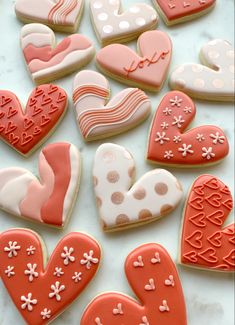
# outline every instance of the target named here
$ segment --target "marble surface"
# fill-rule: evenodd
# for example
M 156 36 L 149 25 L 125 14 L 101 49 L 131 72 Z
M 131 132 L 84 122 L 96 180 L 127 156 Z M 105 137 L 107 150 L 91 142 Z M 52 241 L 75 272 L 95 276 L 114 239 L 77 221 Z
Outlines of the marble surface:
M 15 218 L 0 211 L 0 231 L 15 227 L 29 228 L 38 232 L 43 238 L 50 254 L 58 240 L 71 231 L 84 231 L 95 237 L 100 243 L 103 249 L 103 260 L 100 270 L 95 279 L 89 287 L 54 323 L 58 325 L 67 324 L 79 324 L 82 312 L 91 299 L 100 293 L 111 290 L 120 291 L 133 296 L 132 292 L 124 275 L 123 264 L 128 253 L 139 245 L 148 242 L 159 242 L 168 249 L 174 260 L 177 259 L 183 203 L 170 215 L 150 225 L 127 231 L 108 235 L 104 234 L 100 228 L 92 190 L 91 171 L 94 154 L 101 141 L 85 145 L 77 129 L 72 105 L 71 103 L 68 113 L 55 133 L 47 142 L 69 141 L 77 145 L 81 151 L 83 159 L 83 171 L 81 187 L 73 214 L 68 227 L 62 231 L 52 229 Z M 186 298 L 189 325 L 233 325 L 234 305 L 233 276 L 190 269 L 182 266 L 178 266 Z M 234 41 L 234 0 L 218 0 L 217 6 L 210 14 L 192 22 L 168 29 L 160 19 L 159 29 L 168 32 L 172 39 L 174 47 L 172 69 L 178 64 L 188 62 L 198 62 L 198 53 L 202 45 L 211 39 L 220 38 Z M 16 18 L 14 12 L 14 0 L 0 0 L 0 88 L 13 91 L 25 102 L 34 85 L 28 75 L 19 45 L 19 33 L 22 25 Z M 234 161 L 234 116 L 233 105 L 224 103 L 210 103 L 203 101 L 196 101 L 198 110 L 194 125 L 207 124 L 215 124 L 224 129 L 230 141 L 231 151 L 227 159 L 220 164 L 214 167 L 191 170 L 170 169 L 182 182 L 185 196 L 193 180 L 202 173 L 211 173 L 220 177 L 233 191 L 234 177 L 233 171 Z M 149 128 L 151 121 L 151 117 L 144 124 L 128 133 L 107 140 L 124 146 L 132 152 L 137 164 L 137 178 L 152 168 L 144 159 Z M 29 169 L 37 175 L 37 161 L 39 150 L 28 159 L 24 159 L 1 141 L 0 146 L 0 168 L 11 166 L 21 166 Z M 0 281 L 0 325 L 7 325 L 14 324 L 21 325 L 23 322 Z M 94 40 L 97 50 L 99 47 L 90 22 L 87 1 L 86 8 L 79 32 L 83 33 Z M 66 89 L 71 98 L 73 75 L 55 82 Z M 164 88 L 158 95 L 151 95 L 153 114 L 162 97 L 168 90 L 167 82 Z M 113 93 L 117 92 L 126 86 L 110 81 Z M 134 4 L 137 0 L 125 0 L 124 7 Z M 93 61 L 87 68 L 96 69 Z M 232 213 L 227 222 L 231 222 L 233 218 Z M 64 37 L 58 33 L 58 39 Z M 151 4 L 150 0 L 144 2 Z M 135 41 L 131 46 L 135 47 Z

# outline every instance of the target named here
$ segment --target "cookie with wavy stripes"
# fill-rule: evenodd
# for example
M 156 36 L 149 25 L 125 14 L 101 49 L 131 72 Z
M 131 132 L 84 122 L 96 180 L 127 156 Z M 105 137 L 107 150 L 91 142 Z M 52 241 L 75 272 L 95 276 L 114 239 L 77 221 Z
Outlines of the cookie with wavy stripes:
M 81 170 L 80 154 L 77 148 L 73 145 L 69 143 L 56 143 L 50 144 L 43 148 L 39 156 L 39 179 L 33 175 L 30 171 L 25 169 L 16 167 L 0 169 L 0 209 L 16 216 L 21 217 L 44 224 L 57 227 L 64 227 L 72 211 L 73 205 L 78 192 Z
M 109 100 L 111 91 L 107 79 L 102 74 L 92 71 L 87 70 L 77 74 L 74 81 L 74 87 L 73 98 L 78 125 L 85 141 L 90 141 L 115 135 L 126 131 L 136 126 L 145 120 L 151 112 L 151 103 L 148 97 L 142 90 L 135 88 L 128 88 L 115 95 L 112 99 Z
M 15 8 L 15 12 L 18 19 L 27 24 L 36 22 L 41 23 L 47 25 L 54 30 L 64 32 L 73 33 L 77 31 L 82 15 L 85 1 L 83 0 L 24 0 L 16 0 Z

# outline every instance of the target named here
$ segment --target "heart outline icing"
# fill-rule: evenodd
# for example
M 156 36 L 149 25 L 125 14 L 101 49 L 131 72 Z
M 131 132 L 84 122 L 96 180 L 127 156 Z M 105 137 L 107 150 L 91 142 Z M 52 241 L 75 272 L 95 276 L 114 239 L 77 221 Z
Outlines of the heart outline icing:
M 186 310 L 183 292 L 176 267 L 167 251 L 160 245 L 154 244 L 146 244 L 139 247 L 129 254 L 126 260 L 125 267 L 126 276 L 130 285 L 138 299 L 138 302 L 132 298 L 124 294 L 111 292 L 100 295 L 89 304 L 84 313 L 81 320 L 81 325 L 89 325 L 93 323 L 97 325 L 104 324 L 109 324 L 116 325 L 125 324 L 148 325 L 152 324 L 167 325 L 178 324 L 183 325 L 187 325 L 187 319 Z M 145 283 L 151 278 L 157 285 L 156 290 L 149 291 L 145 289 Z M 140 255 L 144 262 L 144 267 L 135 267 L 135 262 Z M 151 263 L 151 259 L 155 256 L 157 252 L 161 259 L 160 263 L 156 264 Z M 166 285 L 166 281 L 170 277 L 175 285 Z M 116 313 L 117 305 L 120 312 Z
M 67 109 L 67 105 L 68 101 L 66 92 L 61 88 L 52 84 L 45 84 L 47 85 L 42 85 L 35 88 L 30 95 L 25 109 L 22 107 L 20 101 L 14 93 L 4 90 L 0 90 L 0 138 L 23 155 L 28 156 L 40 145 L 45 141 L 52 131 L 62 119 Z
M 56 143 L 48 145 L 41 150 L 39 157 L 39 170 L 40 180 L 29 171 L 25 169 L 16 167 L 0 169 L 0 208 L 5 211 L 16 216 L 21 217 L 44 224 L 59 227 L 64 227 L 70 216 L 78 192 L 81 170 L 81 160 L 79 151 L 75 146 L 69 143 Z
M 234 247 L 235 239 L 235 228 L 234 224 L 223 226 L 233 207 L 233 199 L 230 191 L 226 185 L 219 179 L 215 176 L 205 174 L 198 177 L 193 184 L 187 198 L 185 205 L 183 226 L 182 229 L 181 244 L 180 261 L 183 265 L 212 271 L 231 272 L 235 272 L 235 251 Z M 200 199 L 201 204 L 195 204 L 196 199 Z
M 94 163 L 93 170 L 94 189 L 96 198 L 97 206 L 104 231 L 116 231 L 130 227 L 141 225 L 150 222 L 154 221 L 164 216 L 174 210 L 182 198 L 182 188 L 178 180 L 172 174 L 165 170 L 161 169 L 156 169 L 149 172 L 143 176 L 132 186 L 135 176 L 135 163 L 133 158 L 129 152 L 123 147 L 115 144 L 107 143 L 100 146 L 97 150 Z
M 218 163 L 229 154 L 229 144 L 225 133 L 218 127 L 211 125 L 198 126 L 188 130 L 188 127 L 194 119 L 196 115 L 196 108 L 190 97 L 179 91 L 171 91 L 165 95 L 159 105 L 152 123 L 148 144 L 147 160 L 164 165 L 169 165 L 179 167 L 198 167 Z
M 172 89 L 181 90 L 191 96 L 196 98 L 214 101 L 234 101 L 235 90 L 234 89 L 234 58 L 235 54 L 233 46 L 227 40 L 216 39 L 209 42 L 202 47 L 200 53 L 200 57 L 202 64 L 188 63 L 180 65 L 174 70 L 170 77 L 170 86 Z
M 65 38 L 56 46 L 55 33 L 48 27 L 41 24 L 26 24 L 21 30 L 21 46 L 27 66 L 33 80 L 38 84 L 49 82 L 71 73 L 79 69 L 89 63 L 95 55 L 95 50 L 90 40 L 84 36 L 79 34 L 74 34 Z
M 128 88 L 122 91 L 109 100 L 111 92 L 108 81 L 104 76 L 96 72 L 87 70 L 83 70 L 77 74 L 74 80 L 73 93 L 73 98 L 78 126 L 85 141 L 91 141 L 99 138 L 103 138 L 121 133 L 135 127 L 147 118 L 151 111 L 151 102 L 145 93 L 141 89 Z
M 146 4 L 142 3 L 134 5 L 127 10 L 123 12 L 122 9 L 122 1 L 120 0 L 115 1 L 103 0 L 97 2 L 97 0 L 90 0 L 90 9 L 92 24 L 96 33 L 98 39 L 103 46 L 108 44 L 117 42 L 118 43 L 129 41 L 136 38 L 142 33 L 148 30 L 155 29 L 158 23 L 158 17 L 155 10 L 150 6 Z
M 42 325 L 47 324 L 56 318 L 60 314 L 76 299 L 92 280 L 98 269 L 101 257 L 101 252 L 98 243 L 91 237 L 82 233 L 74 232 L 70 233 L 60 240 L 45 267 L 44 263 L 47 256 L 42 239 L 33 231 L 26 229 L 12 229 L 1 233 L 0 238 L 0 256 L 1 260 L 0 271 L 1 278 L 10 296 L 21 315 L 28 324 L 33 325 Z

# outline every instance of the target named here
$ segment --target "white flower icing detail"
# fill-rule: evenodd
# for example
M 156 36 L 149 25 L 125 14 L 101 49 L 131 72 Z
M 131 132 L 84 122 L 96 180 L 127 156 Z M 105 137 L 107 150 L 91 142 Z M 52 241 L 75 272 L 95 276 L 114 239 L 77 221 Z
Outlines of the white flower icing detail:
M 161 132 L 163 133 L 157 132 L 155 140 L 155 142 L 159 142 L 161 146 L 162 145 L 163 145 L 165 141 L 169 141 L 171 140 L 167 137 L 166 136 L 166 132 Z
M 35 271 L 37 267 L 37 264 L 33 264 L 29 263 L 27 264 L 28 270 L 25 270 L 24 273 L 25 275 L 29 276 L 29 281 L 31 282 L 35 279 L 33 278 L 37 278 L 38 276 L 38 272 Z
M 156 288 L 154 279 L 150 278 L 152 279 L 149 279 L 148 285 L 147 283 L 144 288 L 145 288 L 146 291 L 155 291 Z
M 54 276 L 61 277 L 64 273 L 62 270 L 62 268 L 56 267 L 54 273 L 53 272 Z
M 138 324 L 141 325 L 150 325 L 146 316 L 143 316 L 142 319 L 142 323 Z
M 185 106 L 184 110 L 185 114 L 189 114 L 192 113 L 192 108 L 187 106 Z
M 171 106 L 175 106 L 180 107 L 183 100 L 179 98 L 178 99 L 178 95 L 177 97 L 176 95 L 174 99 L 170 99 Z
M 9 278 L 15 275 L 15 272 L 12 270 L 14 270 L 14 266 L 7 266 L 7 270 L 6 268 L 5 273 L 7 276 Z
M 70 247 L 72 248 L 68 248 L 66 245 L 64 248 L 64 252 L 61 253 L 61 256 L 64 260 L 64 265 L 68 266 L 67 265 L 70 263 L 68 262 L 73 262 L 75 261 L 75 257 L 70 255 L 74 252 L 74 248 Z
M 103 325 L 101 322 L 100 318 L 98 316 L 95 320 L 96 325 Z
M 170 275 L 168 279 L 165 280 L 165 284 L 166 286 L 170 286 L 174 287 L 175 285 L 174 279 L 173 275 Z
M 160 312 L 169 312 L 170 310 L 169 306 L 168 305 L 166 300 L 163 300 L 162 304 L 159 308 Z
M 24 302 L 21 306 L 21 309 L 25 310 L 27 307 L 27 310 L 31 312 L 33 309 L 33 305 L 36 305 L 37 303 L 37 299 L 32 299 L 32 293 L 28 293 L 27 297 L 25 296 L 21 296 L 21 301 Z
M 173 141 L 174 142 L 178 144 L 178 143 L 182 141 L 181 137 L 178 135 L 176 136 L 174 136 Z
M 116 315 L 123 315 L 124 313 L 122 308 L 122 304 L 120 303 L 118 303 L 117 307 L 113 309 L 113 314 Z
M 218 143 L 223 144 L 225 141 L 225 136 L 220 135 L 219 131 L 218 133 L 217 131 L 216 134 L 210 134 L 210 137 L 214 140 L 211 142 L 216 145 Z
M 158 252 L 156 252 L 154 258 L 151 259 L 151 263 L 153 264 L 157 264 L 161 262 L 160 255 Z
M 165 122 L 164 121 L 161 125 L 161 127 L 164 131 L 165 130 L 169 128 L 169 124 Z
M 73 279 L 75 283 L 77 283 L 81 281 L 82 279 L 81 275 L 82 277 L 82 273 L 80 272 L 75 272 L 73 276 L 72 277 L 72 281 Z
M 90 249 L 89 254 L 88 253 L 84 253 L 83 256 L 85 258 L 80 261 L 81 265 L 86 265 L 87 270 L 88 269 L 91 269 L 92 263 L 94 264 L 98 264 L 99 260 L 100 259 L 96 258 L 93 257 L 94 253 L 92 249 L 91 251 Z
M 175 125 L 177 125 L 178 129 L 179 127 L 180 129 L 185 121 L 181 115 L 177 118 L 178 117 L 174 116 L 174 121 L 172 123 L 173 127 Z
M 167 107 L 163 110 L 164 115 L 168 116 L 172 114 L 172 109 L 171 109 Z
M 192 145 L 189 145 L 183 144 L 181 148 L 178 149 L 179 152 L 182 152 L 182 156 L 185 157 L 187 157 L 187 154 L 192 154 L 195 152 L 191 149 L 192 147 Z
M 142 256 L 138 256 L 137 260 L 133 262 L 133 265 L 135 268 L 140 267 L 144 267 L 144 264 Z
M 36 250 L 36 248 L 31 245 L 30 247 L 26 249 L 27 254 L 28 256 L 33 255 L 34 255 L 34 254 Z
M 9 247 L 5 247 L 4 250 L 5 252 L 9 252 L 8 255 L 9 258 L 16 257 L 18 255 L 17 250 L 20 250 L 21 248 L 16 241 L 9 241 Z
M 61 297 L 60 292 L 61 292 L 65 290 L 65 285 L 61 285 L 59 281 L 56 281 L 54 285 L 51 285 L 51 289 L 52 291 L 53 292 L 49 293 L 49 298 L 53 298 L 55 297 L 57 301 L 61 301 Z
M 214 155 L 212 147 L 206 148 L 207 147 L 203 147 L 202 150 L 203 154 L 202 152 L 202 157 L 207 159 L 208 160 L 209 160 L 215 157 L 215 153 Z
M 50 319 L 51 315 L 51 310 L 48 310 L 46 307 L 41 313 L 42 318 L 43 320 Z
M 174 155 L 172 151 L 170 149 L 169 151 L 165 151 L 164 158 L 169 160 L 174 157 Z
M 203 134 L 197 134 L 196 140 L 199 140 L 197 141 L 201 142 L 205 140 L 205 138 Z

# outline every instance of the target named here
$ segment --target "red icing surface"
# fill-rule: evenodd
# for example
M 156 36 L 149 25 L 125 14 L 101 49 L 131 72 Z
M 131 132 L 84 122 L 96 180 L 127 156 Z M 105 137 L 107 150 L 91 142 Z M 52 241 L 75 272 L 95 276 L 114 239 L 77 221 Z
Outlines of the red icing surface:
M 224 158 L 229 153 L 229 146 L 228 141 L 223 131 L 218 127 L 211 125 L 207 125 L 196 127 L 190 130 L 186 131 L 196 115 L 196 108 L 192 100 L 184 93 L 177 91 L 173 91 L 166 94 L 162 100 L 157 110 L 152 126 L 149 139 L 148 159 L 156 162 L 171 165 L 199 165 L 215 163 Z M 189 148 L 185 157 L 182 150 L 185 146 Z M 202 140 L 198 139 L 198 135 L 203 135 Z M 217 132 L 218 132 L 219 139 L 215 140 Z M 177 123 L 178 119 L 182 122 Z
M 180 325 L 186 325 L 187 321 L 185 305 L 183 293 L 179 277 L 175 266 L 166 250 L 161 246 L 157 244 L 146 244 L 133 251 L 127 258 L 125 268 L 127 277 L 131 287 L 139 299 L 139 302 L 125 295 L 117 293 L 109 293 L 98 296 L 87 308 L 81 320 L 81 325 L 106 325 L 153 325 L 171 325 L 175 324 Z M 159 310 L 164 305 L 163 301 L 166 301 L 169 310 Z
M 30 96 L 24 112 L 18 98 L 11 91 L 0 90 L 0 137 L 15 149 L 23 154 L 27 154 L 40 142 L 41 142 L 56 125 L 60 119 L 67 107 L 67 94 L 62 88 L 52 85 L 43 85 L 34 89 Z
M 99 247 L 95 240 L 85 234 L 77 233 L 71 233 L 66 236 L 59 242 L 47 264 L 45 269 L 43 265 L 43 257 L 42 246 L 38 236 L 33 232 L 29 230 L 19 229 L 14 229 L 1 233 L 0 238 L 0 258 L 1 262 L 0 269 L 0 276 L 9 294 L 25 321 L 30 325 L 39 325 L 46 324 L 58 316 L 86 287 L 95 275 L 98 268 L 99 262 L 92 264 L 90 269 L 86 269 L 86 265 L 82 265 L 80 261 L 84 258 L 83 254 L 88 253 L 92 250 L 94 252 L 93 256 L 99 260 L 101 252 Z M 32 293 L 32 298 L 37 300 L 37 304 L 32 304 L 33 310 L 28 312 L 27 306 L 24 310 L 21 306 L 24 302 L 20 300 L 22 296 L 28 297 L 28 293 Z M 52 292 L 51 285 L 55 285 L 56 281 L 65 286 L 64 290 L 60 292 L 61 300 L 57 301 L 55 296 L 50 298 L 48 294 Z M 71 255 L 75 258 L 75 261 L 64 264 L 64 259 L 60 256 L 64 251 L 64 247 L 75 249 Z M 38 273 L 38 277 L 33 277 L 32 282 L 29 281 L 29 276 L 24 273 L 28 268 L 28 263 L 37 264 L 35 271 Z M 21 248 L 16 250 L 18 256 L 8 257 L 9 251 L 5 251 L 11 241 L 16 243 Z M 45 308 L 51 311 L 51 318 L 43 320 L 41 313 Z M 81 280 L 76 283 L 72 278 L 75 272 L 82 272 Z M 9 277 L 5 272 L 9 265 L 14 267 L 13 271 L 15 274 Z M 59 277 L 54 274 L 56 267 L 61 268 L 64 273 Z M 33 255 L 28 255 L 27 250 L 31 246 L 34 248 Z
M 235 229 L 234 224 L 224 227 L 223 226 L 229 214 L 233 207 L 233 200 L 230 192 L 228 188 L 224 183 L 214 176 L 208 175 L 201 175 L 194 183 L 188 197 L 185 208 L 184 222 L 183 226 L 181 246 L 181 263 L 188 265 L 213 270 L 226 271 L 228 272 L 235 271 Z

